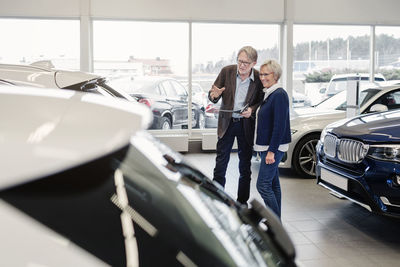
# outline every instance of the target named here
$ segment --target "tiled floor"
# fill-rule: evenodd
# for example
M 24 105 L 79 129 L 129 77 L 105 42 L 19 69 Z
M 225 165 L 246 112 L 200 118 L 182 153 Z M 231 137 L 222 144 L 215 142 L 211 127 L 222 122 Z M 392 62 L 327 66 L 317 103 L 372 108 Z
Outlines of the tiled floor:
M 300 264 L 308 267 L 353 266 L 367 267 L 372 266 L 380 266 L 385 267 L 400 266 L 400 221 L 372 214 L 365 209 L 344 199 L 339 199 L 332 195 L 325 189 L 315 184 L 315 179 L 305 179 L 299 178 L 290 170 L 280 169 L 280 178 L 282 190 L 282 222 L 296 247 L 297 259 Z M 215 153 L 206 153 L 191 153 L 185 154 L 185 158 L 209 177 L 212 177 L 215 160 Z M 237 153 L 232 153 L 227 173 L 226 191 L 234 198 L 236 197 L 238 174 L 238 160 Z M 263 203 L 256 189 L 256 179 L 258 174 L 259 162 L 253 157 L 252 170 L 251 199 L 255 198 Z

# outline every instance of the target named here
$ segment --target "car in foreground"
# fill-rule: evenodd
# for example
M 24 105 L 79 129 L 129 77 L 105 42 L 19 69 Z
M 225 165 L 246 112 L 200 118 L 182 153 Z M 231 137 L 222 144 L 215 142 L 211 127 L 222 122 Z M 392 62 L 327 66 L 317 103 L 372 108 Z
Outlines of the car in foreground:
M 145 76 L 143 77 L 133 77 L 129 79 L 123 79 L 112 81 L 114 87 L 122 88 L 127 93 L 138 101 L 138 102 L 146 105 L 152 110 L 154 118 L 153 124 L 151 125 L 150 129 L 161 129 L 166 130 L 179 127 L 183 128 L 187 128 L 189 123 L 188 116 L 189 95 L 183 85 L 175 79 L 166 77 Z M 192 116 L 191 123 L 193 128 L 198 128 L 203 129 L 205 126 L 205 120 L 204 107 L 192 101 Z
M 337 195 L 348 199 L 375 213 L 391 216 L 400 217 L 400 110 L 364 115 L 333 123 L 327 126 L 323 132 L 317 146 L 318 163 L 317 168 L 317 183 L 332 191 Z
M 280 163 L 279 167 L 284 168 L 292 168 L 298 174 L 304 177 L 315 178 L 316 158 L 316 153 L 315 149 L 321 133 L 325 126 L 333 122 L 337 121 L 346 117 L 346 91 L 343 91 L 312 107 L 294 109 L 291 113 L 290 118 L 292 141 L 287 152 L 287 158 Z M 400 107 L 400 85 L 393 85 L 391 86 L 385 86 L 370 88 L 362 88 L 359 99 L 360 101 L 360 114 L 388 110 L 396 109 Z
M 175 152 L 144 131 L 151 122 L 151 111 L 143 105 L 130 103 L 122 100 L 105 98 L 98 95 L 67 90 L 12 88 L 0 86 L 0 118 L 1 122 L 0 143 L 0 211 L 3 217 L 0 232 L 3 251 L 0 266 L 295 266 L 295 251 L 292 243 L 276 216 L 256 200 L 251 201 L 250 209 L 235 201 L 225 193 L 223 189 L 185 161 L 181 154 Z
M 110 98 L 119 97 L 131 102 L 136 102 L 135 99 L 130 96 L 124 91 L 111 86 L 106 78 L 95 74 L 78 71 L 71 71 L 54 69 L 50 61 L 41 61 L 30 65 L 0 64 L 0 81 L 17 86 L 26 86 L 40 88 L 51 88 L 68 89 L 83 92 L 87 92 L 99 94 Z

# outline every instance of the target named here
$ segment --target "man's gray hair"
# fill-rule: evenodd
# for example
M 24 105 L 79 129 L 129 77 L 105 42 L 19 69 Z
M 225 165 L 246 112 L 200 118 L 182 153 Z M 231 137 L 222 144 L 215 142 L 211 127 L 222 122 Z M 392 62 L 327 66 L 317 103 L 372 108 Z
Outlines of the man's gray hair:
M 257 62 L 258 55 L 256 50 L 253 47 L 249 46 L 243 46 L 239 51 L 237 55 L 238 56 L 241 54 L 239 53 L 245 52 L 248 58 L 253 62 Z
M 260 66 L 260 70 L 264 67 L 268 67 L 273 73 L 275 79 L 277 82 L 280 78 L 282 74 L 282 69 L 280 65 L 276 60 L 270 59 L 268 60 L 267 60 Z

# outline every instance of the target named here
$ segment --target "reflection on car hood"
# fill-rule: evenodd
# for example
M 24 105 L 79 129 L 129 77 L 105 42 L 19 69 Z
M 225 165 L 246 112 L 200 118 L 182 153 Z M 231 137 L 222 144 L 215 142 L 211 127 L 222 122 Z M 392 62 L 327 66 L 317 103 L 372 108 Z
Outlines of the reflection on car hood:
M 347 137 L 351 136 L 353 138 L 362 140 L 367 143 L 382 142 L 400 142 L 400 111 L 390 111 L 388 112 L 378 113 L 355 117 L 348 120 L 346 120 L 339 124 L 334 124 L 329 126 L 336 126 L 331 131 L 335 134 L 340 137 L 347 136 Z
M 323 116 L 330 114 L 340 114 L 344 113 L 344 111 L 331 109 L 325 109 L 314 107 L 306 107 L 304 108 L 298 108 L 292 109 L 290 114 L 290 118 L 304 117 L 308 117 Z
M 82 72 L 76 71 L 78 72 L 72 71 L 66 71 L 62 70 L 64 71 L 56 71 L 55 76 L 55 81 L 58 87 L 60 88 L 64 88 L 73 85 L 78 84 L 92 80 L 100 78 L 100 76 L 93 74 Z
M 136 131 L 147 127 L 151 121 L 151 114 L 149 110 L 141 105 L 117 99 L 110 99 L 93 94 L 84 94 L 68 90 L 62 90 L 9 87 L 0 87 L 0 119 L 2 123 L 0 127 L 0 166 L 1 171 L 0 188 L 6 187 L 28 181 L 44 175 L 46 176 L 89 161 L 116 150 L 129 143 L 130 136 Z

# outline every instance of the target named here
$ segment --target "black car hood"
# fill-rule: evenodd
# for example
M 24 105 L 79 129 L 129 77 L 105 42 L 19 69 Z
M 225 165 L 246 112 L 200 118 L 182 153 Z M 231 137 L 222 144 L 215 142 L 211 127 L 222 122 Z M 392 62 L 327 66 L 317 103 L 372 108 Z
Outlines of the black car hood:
M 384 142 L 389 142 L 400 143 L 400 111 L 388 111 L 390 112 L 385 112 L 365 115 L 352 118 L 348 120 L 342 122 L 342 123 L 334 126 L 337 126 L 330 131 L 341 138 L 346 137 L 362 140 L 367 143 Z

